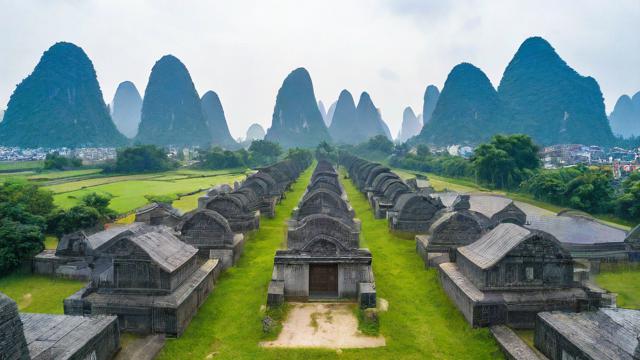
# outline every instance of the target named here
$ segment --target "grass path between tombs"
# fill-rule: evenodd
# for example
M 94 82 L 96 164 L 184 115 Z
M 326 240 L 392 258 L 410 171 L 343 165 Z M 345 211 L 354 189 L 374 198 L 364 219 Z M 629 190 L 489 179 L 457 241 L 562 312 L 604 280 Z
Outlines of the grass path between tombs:
M 381 315 L 381 332 L 388 344 L 385 348 L 332 350 L 324 349 L 268 349 L 258 346 L 262 340 L 261 306 L 265 304 L 267 288 L 271 275 L 275 250 L 283 245 L 287 220 L 309 181 L 313 164 L 293 186 L 292 190 L 277 208 L 277 216 L 273 219 L 261 219 L 260 230 L 251 235 L 246 244 L 243 256 L 237 265 L 223 274 L 213 292 L 195 317 L 182 337 L 168 340 L 158 359 L 364 359 L 486 359 L 503 358 L 487 329 L 471 329 L 440 287 L 434 270 L 425 270 L 419 257 L 415 254 L 413 241 L 396 238 L 387 231 L 386 220 L 375 220 L 363 195 L 358 193 L 348 180 L 342 180 L 347 190 L 353 206 L 362 221 L 363 244 L 372 250 L 378 295 L 389 301 L 389 311 Z

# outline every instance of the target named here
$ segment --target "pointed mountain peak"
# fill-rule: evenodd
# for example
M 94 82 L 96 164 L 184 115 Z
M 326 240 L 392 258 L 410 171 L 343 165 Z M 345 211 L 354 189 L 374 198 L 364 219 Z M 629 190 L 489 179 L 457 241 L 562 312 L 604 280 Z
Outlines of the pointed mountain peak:
M 112 118 L 119 131 L 129 138 L 134 138 L 137 132 L 141 115 L 142 99 L 135 85 L 130 81 L 124 81 L 118 85 L 118 86 L 111 105 Z

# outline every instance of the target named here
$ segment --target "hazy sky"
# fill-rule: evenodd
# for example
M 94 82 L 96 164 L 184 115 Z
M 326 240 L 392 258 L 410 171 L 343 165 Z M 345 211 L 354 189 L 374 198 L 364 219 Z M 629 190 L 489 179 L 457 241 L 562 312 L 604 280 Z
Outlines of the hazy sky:
M 420 1 L 416 0 L 232 1 L 113 1 L 0 0 L 0 108 L 4 108 L 16 85 L 31 72 L 43 52 L 56 41 L 69 41 L 81 46 L 92 60 L 106 101 L 111 102 L 118 82 L 131 79 L 143 94 L 152 65 L 164 54 L 174 54 L 186 65 L 200 94 L 211 89 L 220 95 L 233 137 L 242 136 L 253 121 L 270 127 L 276 93 L 286 75 L 296 67 L 306 67 L 311 74 L 316 95 L 328 108 L 343 88 L 349 89 L 357 100 L 361 91 L 368 91 L 396 137 L 404 107 L 409 105 L 421 113 L 423 91 L 429 83 L 441 88 L 451 68 L 461 62 L 470 62 L 483 69 L 496 87 L 507 64 L 522 41 L 530 36 L 539 35 L 547 39 L 567 62 L 581 74 L 593 76 L 600 83 L 609 113 L 619 95 L 640 91 L 640 0 L 522 1 Z

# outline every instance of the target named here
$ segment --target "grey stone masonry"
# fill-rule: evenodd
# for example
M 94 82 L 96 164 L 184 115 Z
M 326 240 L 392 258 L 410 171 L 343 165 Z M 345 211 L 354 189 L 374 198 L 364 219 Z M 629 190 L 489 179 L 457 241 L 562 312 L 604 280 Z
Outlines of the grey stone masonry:
M 363 305 L 375 307 L 375 290 L 373 274 L 371 270 L 371 253 L 366 249 L 360 248 L 359 236 L 360 224 L 348 202 L 345 192 L 338 180 L 337 172 L 329 162 L 320 161 L 312 176 L 310 184 L 293 214 L 287 233 L 287 248 L 276 252 L 274 260 L 274 267 L 267 301 L 270 307 L 279 304 L 285 299 L 293 299 L 306 300 L 310 298 L 335 299 L 359 299 L 359 289 L 365 289 Z

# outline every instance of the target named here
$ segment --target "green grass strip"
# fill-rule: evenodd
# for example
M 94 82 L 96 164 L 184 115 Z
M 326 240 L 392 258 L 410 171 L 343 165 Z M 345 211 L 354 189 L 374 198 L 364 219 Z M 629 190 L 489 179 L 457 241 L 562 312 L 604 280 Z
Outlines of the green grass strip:
M 246 244 L 243 256 L 237 265 L 223 274 L 215 289 L 181 338 L 168 340 L 159 358 L 164 359 L 367 359 L 487 359 L 503 358 L 487 329 L 471 329 L 440 287 L 435 270 L 425 270 L 421 261 L 415 252 L 413 241 L 396 238 L 387 231 L 386 220 L 375 220 L 364 196 L 356 191 L 348 180 L 343 180 L 353 206 L 362 221 L 363 244 L 372 250 L 378 296 L 389 301 L 389 311 L 381 314 L 380 334 L 386 337 L 387 346 L 382 348 L 333 350 L 321 349 L 264 349 L 258 345 L 263 339 L 261 320 L 263 315 L 261 308 L 265 303 L 268 283 L 272 272 L 274 252 L 283 245 L 287 221 L 310 179 L 312 166 L 300 178 L 286 198 L 278 207 L 276 219 L 261 219 L 260 230 L 253 234 Z

